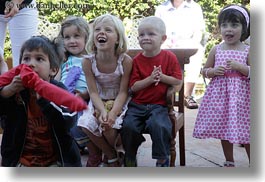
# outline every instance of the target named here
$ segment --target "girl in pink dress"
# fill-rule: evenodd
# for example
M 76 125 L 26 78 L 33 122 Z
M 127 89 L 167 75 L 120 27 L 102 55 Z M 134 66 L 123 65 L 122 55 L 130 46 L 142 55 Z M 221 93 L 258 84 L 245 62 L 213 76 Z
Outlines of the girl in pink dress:
M 233 144 L 244 144 L 249 160 L 250 160 L 250 70 L 249 49 L 251 47 L 241 42 L 249 37 L 250 31 L 250 18 L 248 10 L 243 7 L 235 5 L 230 5 L 221 10 L 218 16 L 218 25 L 220 29 L 223 41 L 223 42 L 213 47 L 210 52 L 206 63 L 202 72 L 203 76 L 211 79 L 204 96 L 196 119 L 193 137 L 202 139 L 209 138 L 213 138 L 220 139 L 226 161 L 223 166 L 230 167 L 234 167 L 233 148 Z

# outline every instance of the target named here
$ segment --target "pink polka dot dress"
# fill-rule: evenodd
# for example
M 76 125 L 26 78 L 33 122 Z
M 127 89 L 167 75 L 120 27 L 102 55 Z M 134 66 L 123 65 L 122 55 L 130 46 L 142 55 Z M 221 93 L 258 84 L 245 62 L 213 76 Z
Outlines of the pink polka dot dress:
M 197 116 L 193 133 L 193 137 L 202 139 L 209 138 L 214 138 L 223 140 L 227 140 L 231 143 L 238 144 L 250 144 L 250 79 L 238 72 L 230 70 L 226 72 L 224 76 L 216 76 L 211 80 L 203 97 Z M 231 59 L 235 60 L 245 65 L 247 64 L 247 59 L 249 52 L 249 46 L 246 46 L 245 51 L 233 50 L 221 50 L 221 44 L 217 46 L 215 58 L 215 66 L 226 66 L 226 60 Z

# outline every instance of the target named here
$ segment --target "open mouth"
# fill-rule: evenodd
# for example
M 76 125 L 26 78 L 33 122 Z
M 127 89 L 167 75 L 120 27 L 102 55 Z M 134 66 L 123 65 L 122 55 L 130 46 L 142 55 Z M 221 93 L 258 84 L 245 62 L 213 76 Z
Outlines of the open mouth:
M 226 35 L 227 40 L 228 39 L 231 39 L 235 36 L 231 35 Z
M 106 43 L 107 39 L 106 41 L 106 38 L 100 37 L 97 39 L 99 43 Z

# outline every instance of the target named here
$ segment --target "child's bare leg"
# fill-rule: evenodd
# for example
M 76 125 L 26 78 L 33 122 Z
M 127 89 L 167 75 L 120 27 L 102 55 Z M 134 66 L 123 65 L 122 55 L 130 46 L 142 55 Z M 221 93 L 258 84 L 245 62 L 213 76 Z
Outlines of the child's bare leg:
M 90 142 L 86 145 L 87 147 L 89 152 L 88 156 L 87 165 L 85 166 L 90 167 L 98 167 L 102 161 L 102 152 L 92 141 L 88 141 Z
M 118 136 L 117 134 L 115 145 L 116 151 L 121 152 L 124 154 L 125 154 L 125 151 L 123 146 L 122 143 L 121 135 L 118 133 Z
M 107 141 L 106 141 L 104 137 L 100 137 L 96 136 L 86 129 L 84 128 L 81 129 L 88 135 L 90 139 L 97 147 L 101 149 L 103 153 L 107 155 L 109 159 L 115 158 L 116 156 L 115 150 L 114 150 L 112 146 L 111 147 Z
M 99 148 L 91 141 L 86 145 L 87 147 L 88 148 L 92 150 L 89 150 L 89 153 L 93 154 L 97 154 L 103 152 L 99 149 L 101 148 Z
M 104 132 L 104 135 L 109 144 L 118 152 L 120 152 L 125 153 L 122 143 L 121 137 L 117 130 L 115 129 L 111 129 L 109 130 Z
M 116 129 L 110 128 L 109 129 L 103 132 L 103 134 L 108 143 L 114 148 L 115 147 L 116 139 L 118 134 Z
M 221 142 L 225 158 L 226 158 L 226 161 L 234 162 L 233 153 L 233 143 L 232 145 L 229 141 L 225 140 L 221 140 Z
M 124 153 L 125 153 L 121 144 L 121 140 L 118 139 L 118 131 L 116 129 L 110 128 L 109 129 L 103 132 L 104 136 L 107 141 L 112 147 L 113 150 L 114 148 L 116 155 L 116 157 L 109 160 L 108 161 L 109 166 L 117 167 L 122 165 L 123 161 Z
M 106 132 L 104 132 L 104 135 L 105 137 L 108 141 L 110 145 L 114 147 L 115 151 L 116 150 L 119 154 L 120 152 L 124 154 L 125 153 L 122 143 L 121 136 L 116 129 L 111 129 Z
M 249 162 L 250 164 L 250 144 L 244 144 L 244 146 L 248 156 Z

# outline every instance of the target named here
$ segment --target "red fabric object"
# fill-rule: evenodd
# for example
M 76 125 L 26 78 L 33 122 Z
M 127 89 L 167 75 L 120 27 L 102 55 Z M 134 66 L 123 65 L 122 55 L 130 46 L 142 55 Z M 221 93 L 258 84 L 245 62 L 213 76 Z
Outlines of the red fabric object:
M 5 74 L 0 75 L 0 87 L 6 86 L 7 85 L 12 82 L 12 81 L 14 77 L 14 76 L 19 75 L 22 68 L 23 67 L 25 66 L 22 64 L 21 64 L 19 65 L 18 66 L 11 69 L 7 72 L 3 73 Z
M 7 73 L 0 76 L 0 86 L 4 86 L 10 83 L 15 75 L 16 75 L 20 74 L 23 84 L 26 88 L 30 88 L 35 90 L 40 96 L 48 100 L 53 102 L 58 105 L 62 105 L 68 108 L 72 111 L 81 111 L 87 108 L 87 104 L 80 98 L 75 96 L 67 91 L 39 78 L 39 77 L 36 72 L 35 72 L 28 66 L 22 64 L 12 69 L 8 72 Z

